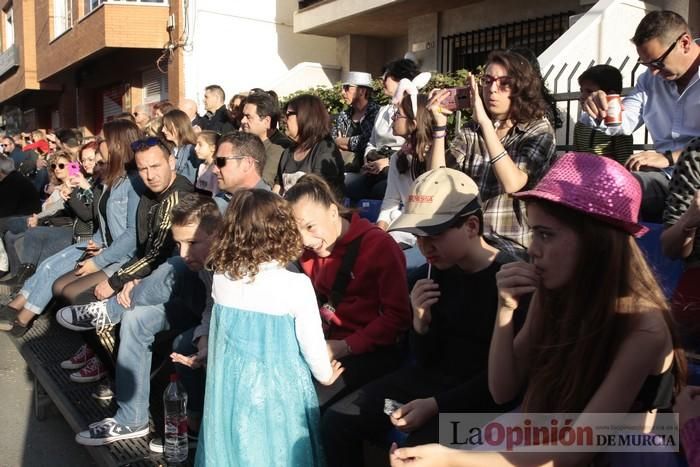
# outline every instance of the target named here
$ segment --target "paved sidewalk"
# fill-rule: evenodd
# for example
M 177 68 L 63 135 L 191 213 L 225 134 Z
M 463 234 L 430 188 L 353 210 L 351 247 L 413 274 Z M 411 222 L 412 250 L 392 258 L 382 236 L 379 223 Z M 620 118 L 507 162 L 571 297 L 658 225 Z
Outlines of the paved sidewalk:
M 47 418 L 43 421 L 37 421 L 34 416 L 33 397 L 33 386 L 30 374 L 22 358 L 6 333 L 0 331 L 0 393 L 3 399 L 0 410 L 0 467 L 54 467 L 58 466 L 87 467 L 96 466 L 86 449 L 74 442 L 74 433 L 57 410 L 52 406 L 47 412 Z

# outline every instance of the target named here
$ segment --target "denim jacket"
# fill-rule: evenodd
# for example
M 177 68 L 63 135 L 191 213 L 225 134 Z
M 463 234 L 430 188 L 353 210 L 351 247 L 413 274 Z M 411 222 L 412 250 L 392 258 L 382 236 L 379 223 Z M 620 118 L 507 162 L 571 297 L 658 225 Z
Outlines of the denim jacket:
M 107 202 L 106 219 L 99 215 L 99 228 L 94 237 L 106 245 L 105 225 L 106 221 L 113 242 L 94 258 L 94 264 L 102 269 L 110 264 L 127 260 L 135 254 L 136 248 L 136 214 L 141 195 L 145 192 L 145 187 L 139 175 L 135 172 L 129 172 L 126 176 L 117 181 L 112 187 L 109 198 Z M 99 199 L 94 202 L 99 203 Z
M 176 173 L 182 175 L 190 181 L 194 185 L 197 177 L 198 166 L 200 165 L 200 161 L 197 157 L 193 144 L 187 144 L 175 148 L 173 155 L 176 157 Z

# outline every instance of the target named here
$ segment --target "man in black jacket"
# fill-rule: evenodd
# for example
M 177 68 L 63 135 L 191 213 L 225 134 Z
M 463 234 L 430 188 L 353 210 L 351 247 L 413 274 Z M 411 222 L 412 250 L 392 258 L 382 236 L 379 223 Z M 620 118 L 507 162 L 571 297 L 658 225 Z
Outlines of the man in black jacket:
M 137 253 L 110 277 L 96 286 L 94 295 L 100 302 L 63 308 L 57 316 L 59 322 L 70 329 L 79 330 L 91 329 L 95 327 L 94 318 L 109 306 L 109 298 L 116 299 L 113 295 L 121 290 L 127 282 L 142 279 L 149 275 L 172 255 L 175 249 L 171 228 L 171 210 L 179 201 L 181 194 L 193 191 L 193 186 L 187 179 L 175 173 L 175 160 L 166 141 L 159 138 L 149 138 L 132 143 L 137 169 L 147 189 L 141 197 L 137 212 L 136 226 L 137 232 Z
M 16 216 L 28 216 L 41 211 L 41 204 L 39 196 L 31 181 L 30 181 L 15 169 L 15 163 L 11 158 L 5 157 L 0 157 L 0 218 Z
M 202 122 L 203 126 L 202 129 L 215 131 L 222 135 L 236 130 L 225 106 L 225 92 L 219 85 L 210 85 L 205 88 L 204 101 L 206 112 Z

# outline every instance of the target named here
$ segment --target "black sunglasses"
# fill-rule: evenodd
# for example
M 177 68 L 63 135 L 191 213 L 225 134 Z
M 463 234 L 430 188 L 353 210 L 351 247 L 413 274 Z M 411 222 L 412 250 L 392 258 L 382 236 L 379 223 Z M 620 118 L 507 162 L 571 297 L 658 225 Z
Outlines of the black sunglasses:
M 239 160 L 244 159 L 247 157 L 245 156 L 218 156 L 220 157 L 215 157 L 215 163 L 218 168 L 222 168 L 226 166 L 228 160 Z
M 240 160 L 244 159 L 249 158 L 249 156 L 235 156 L 231 155 L 229 156 L 219 156 L 214 158 L 216 166 L 219 168 L 222 168 L 226 166 L 228 160 Z M 251 160 L 255 163 L 256 163 L 260 162 L 250 157 Z
M 291 116 L 296 116 L 297 114 L 297 112 L 295 111 L 287 111 L 285 114 L 285 115 L 287 118 Z
M 165 142 L 163 139 L 156 137 L 147 138 L 135 141 L 129 145 L 134 153 L 144 151 L 152 147 L 156 146 L 160 146 L 163 150 L 169 154 L 171 153 L 171 149 Z
M 663 70 L 666 66 L 664 62 L 665 60 L 675 47 L 680 39 L 686 34 L 683 33 L 675 40 L 661 56 L 654 60 L 647 62 L 642 62 L 641 59 L 638 59 L 638 63 L 647 67 L 652 68 L 659 70 Z
M 61 170 L 63 170 L 66 166 L 66 164 L 62 163 L 56 164 L 54 163 L 50 166 L 52 170 L 55 170 L 57 168 Z

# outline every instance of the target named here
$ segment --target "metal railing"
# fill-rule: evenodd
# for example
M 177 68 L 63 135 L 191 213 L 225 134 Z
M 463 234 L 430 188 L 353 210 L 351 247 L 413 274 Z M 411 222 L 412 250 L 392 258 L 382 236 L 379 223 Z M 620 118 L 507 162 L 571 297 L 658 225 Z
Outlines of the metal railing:
M 84 0 L 84 15 L 87 15 L 98 8 L 103 4 L 116 3 L 134 3 L 157 4 L 168 4 L 168 0 Z
M 568 11 L 563 13 L 472 31 L 443 37 L 441 42 L 440 67 L 441 72 L 445 73 L 463 69 L 474 70 L 485 63 L 489 53 L 494 50 L 505 49 L 516 47 L 527 47 L 537 55 L 541 53 L 569 28 L 569 18 L 574 12 Z
M 578 89 L 578 77 L 582 72 L 596 64 L 594 60 L 586 62 L 585 68 L 583 62 L 577 61 L 572 64 L 566 62 L 557 67 L 552 64 L 543 75 L 544 81 L 552 85 L 549 88 L 559 108 L 563 122 L 563 127 L 557 130 L 557 151 L 570 151 L 574 149 L 573 139 L 574 127 L 579 115 L 579 101 L 581 94 Z M 650 137 L 644 124 L 635 134 L 635 142 L 632 150 L 646 150 L 653 149 L 654 145 L 649 142 Z M 629 86 L 624 87 L 622 91 L 623 96 L 627 94 L 633 89 L 639 64 L 633 61 L 634 65 L 629 72 Z M 617 67 L 623 75 L 623 84 L 625 80 L 625 70 L 630 63 L 630 57 L 626 56 Z M 608 58 L 604 64 L 616 66 L 612 63 L 612 58 Z M 638 142 L 640 133 L 643 133 L 642 142 Z

